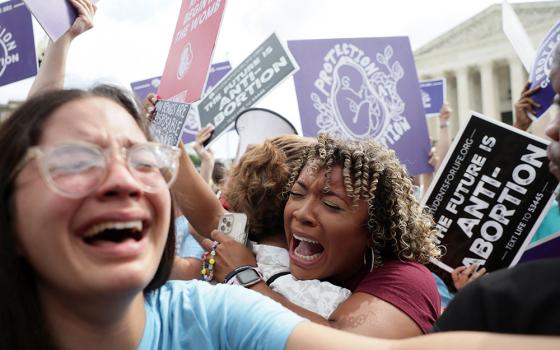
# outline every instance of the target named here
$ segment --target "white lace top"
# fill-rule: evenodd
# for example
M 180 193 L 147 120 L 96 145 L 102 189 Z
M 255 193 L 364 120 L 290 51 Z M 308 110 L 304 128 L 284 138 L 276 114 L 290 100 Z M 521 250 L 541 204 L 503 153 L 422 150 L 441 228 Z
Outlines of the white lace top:
M 335 309 L 351 295 L 350 290 L 336 286 L 328 282 L 324 282 L 317 280 L 298 280 L 289 274 L 277 278 L 269 285 L 274 291 L 284 296 L 291 302 L 310 311 L 317 313 L 327 320 Z M 265 279 L 267 280 L 272 276 L 278 273 L 285 272 L 289 272 L 289 259 L 288 250 L 274 246 L 252 243 L 253 251 L 256 256 L 257 264 Z

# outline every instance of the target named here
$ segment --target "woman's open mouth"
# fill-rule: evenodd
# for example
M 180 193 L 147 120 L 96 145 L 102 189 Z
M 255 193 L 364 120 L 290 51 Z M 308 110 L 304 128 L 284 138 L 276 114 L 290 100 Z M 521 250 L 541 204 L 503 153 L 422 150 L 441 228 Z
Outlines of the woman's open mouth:
M 122 222 L 107 222 L 98 224 L 92 227 L 84 234 L 83 239 L 86 244 L 94 245 L 106 241 L 116 243 L 120 243 L 128 239 L 131 239 L 135 241 L 140 241 L 143 237 L 143 224 L 141 220 L 134 220 L 136 221 Z
M 81 237 L 83 242 L 89 247 L 94 249 L 97 253 L 117 257 L 132 256 L 138 254 L 144 245 L 143 242 L 147 234 L 147 225 L 141 220 L 132 220 L 130 221 L 110 221 L 99 223 L 90 227 Z
M 308 238 L 303 237 L 293 234 L 292 237 L 292 243 L 290 247 L 290 256 L 294 259 L 304 264 L 312 264 L 318 261 L 322 256 L 324 251 L 324 247 L 317 241 L 312 240 Z

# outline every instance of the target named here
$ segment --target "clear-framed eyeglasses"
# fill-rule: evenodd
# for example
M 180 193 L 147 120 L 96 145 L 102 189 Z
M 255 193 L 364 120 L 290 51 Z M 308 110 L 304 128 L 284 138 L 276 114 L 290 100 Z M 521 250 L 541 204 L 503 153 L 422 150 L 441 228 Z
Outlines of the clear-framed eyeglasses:
M 41 176 L 52 191 L 66 197 L 81 198 L 95 191 L 107 176 L 110 163 L 113 159 L 114 148 L 104 149 L 94 144 L 78 142 L 74 142 L 45 147 L 37 146 L 29 148 L 26 158 L 18 168 L 20 171 L 29 160 L 36 159 Z M 168 188 L 173 182 L 178 172 L 180 150 L 176 147 L 151 142 L 135 144 L 129 147 L 121 147 L 120 152 L 130 173 L 140 185 L 144 191 L 153 193 L 164 188 Z

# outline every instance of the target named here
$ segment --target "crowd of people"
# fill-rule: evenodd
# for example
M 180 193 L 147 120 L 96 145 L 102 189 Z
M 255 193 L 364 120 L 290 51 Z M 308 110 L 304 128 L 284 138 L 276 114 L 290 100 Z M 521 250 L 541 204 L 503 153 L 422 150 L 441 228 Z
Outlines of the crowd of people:
M 0 208 L 0 321 L 0 348 L 5 349 L 343 349 L 476 349 L 497 348 L 520 349 L 557 349 L 560 344 L 560 260 L 543 260 L 487 274 L 476 265 L 456 269 L 452 275 L 458 293 L 453 297 L 434 277 L 425 264 L 445 253 L 435 242 L 435 223 L 419 203 L 417 187 L 392 150 L 371 139 L 345 140 L 324 133 L 315 138 L 284 134 L 251 146 L 229 169 L 202 145 L 213 131 L 205 127 L 197 135 L 194 148 L 202 164 L 197 168 L 182 143 L 177 147 L 157 143 L 150 135 L 149 124 L 157 98 L 151 95 L 141 104 L 127 91 L 111 85 L 100 85 L 88 90 L 63 88 L 66 55 L 74 38 L 92 27 L 96 6 L 89 0 L 71 0 L 79 15 L 70 31 L 49 46 L 28 98 L 0 127 L 0 192 L 5 200 Z M 244 213 L 248 220 L 248 243 L 240 242 L 216 229 L 221 217 L 229 212 Z M 546 131 L 551 140 L 548 150 L 551 172 L 560 179 L 560 118 L 556 118 Z M 516 126 L 525 129 L 531 124 L 525 113 L 536 106 L 527 87 L 517 104 Z M 556 49 L 551 79 L 555 90 L 560 93 L 560 48 Z M 444 155 L 451 141 L 448 134 L 432 152 L 434 163 Z M 451 110 L 444 106 L 439 120 L 446 130 Z

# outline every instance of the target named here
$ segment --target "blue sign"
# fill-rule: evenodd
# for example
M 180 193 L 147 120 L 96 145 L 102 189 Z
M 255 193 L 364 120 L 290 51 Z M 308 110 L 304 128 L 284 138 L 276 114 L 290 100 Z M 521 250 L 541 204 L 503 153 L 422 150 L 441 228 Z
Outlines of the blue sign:
M 440 111 L 441 107 L 445 101 L 445 79 L 438 79 L 434 80 L 422 81 L 419 83 L 421 91 L 423 105 L 427 117 L 431 117 L 438 116 Z
M 555 93 L 550 82 L 550 78 L 549 78 L 552 65 L 553 56 L 555 47 L 560 41 L 560 21 L 558 21 L 545 37 L 537 51 L 537 54 L 529 78 L 531 89 L 541 85 L 541 89 L 530 97 L 542 107 L 539 108 L 535 108 L 535 117 L 538 118 L 552 105 L 554 99 Z
M 25 5 L 22 1 L 12 1 L 0 4 L 0 86 L 6 85 L 21 80 L 31 77 L 37 74 L 37 63 L 35 49 L 31 14 Z

